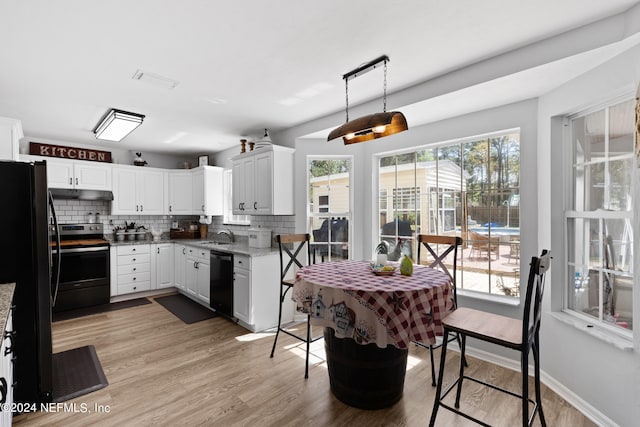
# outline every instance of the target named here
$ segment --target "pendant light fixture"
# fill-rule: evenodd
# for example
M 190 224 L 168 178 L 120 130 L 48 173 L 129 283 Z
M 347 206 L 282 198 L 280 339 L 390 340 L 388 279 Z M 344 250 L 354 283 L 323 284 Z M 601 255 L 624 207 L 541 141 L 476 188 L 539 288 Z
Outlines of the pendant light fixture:
M 328 136 L 327 141 L 342 137 L 345 145 L 362 142 L 385 137 L 394 134 L 407 130 L 408 128 L 405 116 L 399 111 L 386 112 L 387 67 L 388 57 L 384 55 L 357 68 L 343 75 L 345 83 L 346 99 L 346 123 L 332 131 Z M 368 72 L 380 66 L 380 63 L 384 65 L 383 108 L 383 112 L 368 115 L 349 121 L 349 112 L 348 81 Z

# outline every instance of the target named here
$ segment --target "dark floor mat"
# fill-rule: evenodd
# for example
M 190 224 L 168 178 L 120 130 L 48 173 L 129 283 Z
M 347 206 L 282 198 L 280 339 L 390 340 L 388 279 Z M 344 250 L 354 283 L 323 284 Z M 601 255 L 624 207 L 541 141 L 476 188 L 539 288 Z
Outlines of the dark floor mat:
M 63 402 L 92 392 L 106 387 L 108 383 L 93 345 L 91 345 L 53 354 L 53 402 Z
M 135 298 L 137 299 L 128 300 L 114 303 L 104 304 L 72 310 L 63 311 L 57 313 L 53 313 L 52 318 L 53 322 L 67 320 L 80 317 L 107 312 L 149 304 L 152 302 L 146 298 Z
M 189 324 L 212 318 L 218 316 L 214 312 L 193 301 L 187 297 L 181 294 L 174 294 L 172 295 L 164 296 L 155 298 L 155 301 L 161 305 L 185 323 Z

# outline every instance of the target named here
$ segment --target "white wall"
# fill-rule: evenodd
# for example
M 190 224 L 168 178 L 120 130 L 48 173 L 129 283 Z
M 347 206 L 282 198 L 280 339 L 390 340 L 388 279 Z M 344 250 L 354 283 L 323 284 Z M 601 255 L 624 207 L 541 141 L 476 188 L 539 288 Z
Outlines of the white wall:
M 619 349 L 587 333 L 579 330 L 577 326 L 565 324 L 549 313 L 561 309 L 562 292 L 566 279 L 563 239 L 562 185 L 564 177 L 562 171 L 564 149 L 560 117 L 568 113 L 578 112 L 586 107 L 593 106 L 624 93 L 634 94 L 640 80 L 640 47 L 636 47 L 599 67 L 539 98 L 538 123 L 539 146 L 538 185 L 538 213 L 539 227 L 538 247 L 551 247 L 554 258 L 547 285 L 549 290 L 546 295 L 544 307 L 545 314 L 541 331 L 543 368 L 546 373 L 564 387 L 574 393 L 611 421 L 622 426 L 638 425 L 640 414 L 640 359 L 638 355 L 640 336 L 637 332 L 640 319 L 638 300 L 640 280 L 634 277 L 635 308 L 634 313 L 636 353 Z M 637 179 L 634 197 L 637 209 L 640 196 L 640 186 Z M 640 222 L 636 218 L 633 229 L 639 230 Z M 639 247 L 637 240 L 634 244 L 637 257 Z

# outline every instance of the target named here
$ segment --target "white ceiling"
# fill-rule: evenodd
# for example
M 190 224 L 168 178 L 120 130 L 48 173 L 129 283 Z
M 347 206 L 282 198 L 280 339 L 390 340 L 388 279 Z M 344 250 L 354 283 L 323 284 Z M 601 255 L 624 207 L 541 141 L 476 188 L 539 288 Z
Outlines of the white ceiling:
M 383 54 L 389 55 L 388 91 L 392 93 L 492 57 L 627 10 L 638 0 L 535 0 L 527 1 L 489 0 L 460 0 L 447 2 L 436 0 L 325 0 L 313 3 L 297 0 L 180 1 L 150 0 L 29 0 L 2 0 L 0 7 L 0 37 L 3 53 L 0 68 L 0 116 L 22 119 L 25 136 L 65 142 L 161 153 L 192 153 L 215 152 L 237 144 L 241 137 L 257 138 L 264 127 L 278 131 L 343 110 L 346 99 L 342 74 Z M 506 99 L 535 96 L 583 68 L 587 55 L 552 64 L 544 70 L 529 70 L 509 77 Z M 147 115 L 143 124 L 119 144 L 94 140 L 92 129 L 110 107 Z M 381 97 L 383 75 L 377 70 L 349 82 L 349 98 L 352 105 Z M 466 95 L 454 93 L 430 99 L 428 106 L 440 101 L 439 116 L 465 113 L 455 105 L 466 105 L 465 109 L 486 107 L 460 102 Z M 132 79 L 137 70 L 177 80 L 179 84 L 171 90 Z M 422 109 L 415 104 L 406 106 L 410 126 L 420 120 Z

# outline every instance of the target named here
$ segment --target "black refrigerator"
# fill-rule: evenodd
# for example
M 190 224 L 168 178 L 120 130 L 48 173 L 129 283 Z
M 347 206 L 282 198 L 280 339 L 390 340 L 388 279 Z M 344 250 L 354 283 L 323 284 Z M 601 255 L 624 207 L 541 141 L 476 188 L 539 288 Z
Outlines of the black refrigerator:
M 47 183 L 46 161 L 35 163 L 0 161 L 0 192 L 3 206 L 0 210 L 0 283 L 16 282 L 13 304 L 13 321 L 15 333 L 15 353 L 14 372 L 15 378 L 14 401 L 26 403 L 49 403 L 52 398 L 52 341 L 51 318 L 52 295 L 51 288 L 51 250 L 49 228 L 49 201 Z

